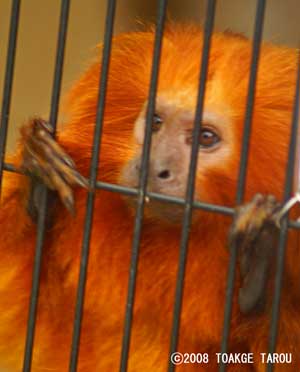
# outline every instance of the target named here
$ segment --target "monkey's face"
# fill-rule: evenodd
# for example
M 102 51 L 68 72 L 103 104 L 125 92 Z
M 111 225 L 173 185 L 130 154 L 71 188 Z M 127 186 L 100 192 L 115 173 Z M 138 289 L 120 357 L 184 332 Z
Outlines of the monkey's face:
M 152 140 L 150 156 L 147 191 L 167 195 L 184 198 L 186 193 L 193 136 L 193 131 L 195 111 L 195 106 L 186 93 L 178 93 L 176 97 L 165 94 L 158 94 L 155 113 L 152 123 Z M 214 190 L 210 190 L 213 184 L 209 177 L 217 179 L 215 172 L 224 169 L 224 163 L 230 154 L 230 146 L 232 139 L 229 132 L 224 130 L 224 120 L 215 112 L 207 109 L 204 112 L 200 135 L 198 139 L 199 163 L 198 161 L 195 199 L 207 201 L 211 201 L 210 194 L 216 194 Z M 147 103 L 145 103 L 135 123 L 134 138 L 139 146 L 135 155 L 125 165 L 121 174 L 121 184 L 132 187 L 138 187 L 141 168 L 142 147 L 144 139 Z M 152 215 L 174 221 L 180 220 L 182 208 L 167 203 L 163 204 L 151 200 L 147 207 Z

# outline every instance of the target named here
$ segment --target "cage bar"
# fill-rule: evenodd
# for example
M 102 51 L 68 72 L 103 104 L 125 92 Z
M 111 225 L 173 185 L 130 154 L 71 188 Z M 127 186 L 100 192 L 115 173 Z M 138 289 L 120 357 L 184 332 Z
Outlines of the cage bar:
M 137 198 L 137 203 L 134 227 L 133 237 L 131 258 L 129 274 L 127 299 L 126 306 L 122 347 L 120 366 L 120 372 L 126 372 L 127 370 L 133 314 L 133 309 L 135 293 L 138 262 L 139 248 L 140 244 L 144 209 L 144 205 L 146 193 L 150 153 L 151 145 L 152 123 L 155 110 L 156 95 L 159 75 L 159 70 L 165 20 L 166 16 L 167 0 L 161 0 L 158 2 L 157 21 L 155 35 L 150 87 L 149 90 L 147 111 L 146 116 L 145 135 L 142 153 L 140 178 L 139 179 L 139 186 Z
M 235 209 L 194 200 L 194 187 L 198 157 L 198 146 L 197 142 L 203 109 L 211 39 L 215 14 L 216 0 L 208 0 L 197 104 L 194 126 L 194 133 L 186 194 L 185 198 L 174 197 L 147 191 L 147 181 L 151 142 L 151 124 L 154 113 L 160 61 L 167 4 L 167 0 L 160 0 L 158 4 L 157 25 L 155 35 L 150 87 L 146 119 L 145 137 L 143 149 L 139 188 L 133 188 L 97 181 L 99 155 L 101 148 L 101 141 L 107 84 L 116 4 L 116 0 L 108 0 L 101 73 L 99 83 L 99 93 L 89 180 L 90 190 L 87 196 L 86 211 L 77 294 L 69 371 L 77 372 L 81 325 L 83 312 L 91 233 L 92 229 L 95 194 L 97 189 L 115 192 L 137 197 L 137 203 L 132 245 L 132 252 L 130 265 L 120 368 L 120 372 L 126 372 L 128 363 L 139 252 L 142 228 L 145 196 L 160 201 L 184 206 L 184 216 L 183 220 L 172 329 L 170 344 L 170 354 L 176 351 L 178 342 L 186 261 L 188 251 L 189 233 L 193 208 L 233 216 Z M 236 198 L 237 204 L 243 203 L 252 117 L 255 98 L 255 87 L 263 28 L 266 0 L 258 0 L 257 4 L 255 24 L 244 126 L 244 130 Z M 9 116 L 21 0 L 13 0 L 12 4 L 11 17 L 0 127 L 0 197 L 3 171 L 24 174 L 21 170 L 13 165 L 4 162 Z M 43 188 L 43 198 L 38 218 L 36 247 L 23 368 L 23 372 L 30 372 L 33 351 L 39 289 L 39 284 L 47 210 L 47 187 Z M 269 339 L 268 352 L 273 353 L 276 349 L 282 284 L 288 228 L 300 228 L 300 222 L 289 220 L 288 215 L 282 220 L 279 240 L 273 305 Z M 70 0 L 62 0 L 56 59 L 49 120 L 55 131 L 57 121 L 68 20 Z M 296 139 L 299 117 L 300 87 L 300 58 L 298 54 L 298 67 L 294 106 L 293 110 L 290 142 L 284 194 L 284 201 L 288 200 L 291 194 L 293 185 L 293 170 L 295 161 Z M 228 272 L 221 352 L 228 352 L 228 346 L 237 255 L 237 247 L 232 247 Z M 168 372 L 175 371 L 175 365 L 169 362 Z M 274 365 L 270 364 L 265 368 L 269 372 L 273 372 Z M 221 363 L 219 371 L 225 371 L 227 367 Z
M 285 256 L 288 227 L 287 220 L 289 216 L 285 216 L 282 221 L 278 246 L 277 260 L 275 282 L 274 297 L 272 307 L 272 313 L 270 327 L 269 343 L 268 352 L 273 354 L 276 350 L 276 346 L 278 333 L 278 328 L 280 313 L 280 303 L 282 288 L 282 281 L 284 270 Z M 294 105 L 292 117 L 290 141 L 287 167 L 286 172 L 286 177 L 284 195 L 284 202 L 287 202 L 291 195 L 293 188 L 294 167 L 296 156 L 296 150 L 299 151 L 297 147 L 297 139 L 299 120 L 300 85 L 300 53 L 298 50 L 298 66 Z M 267 365 L 266 370 L 268 372 L 273 372 L 274 366 L 272 363 Z
M 99 84 L 99 91 L 96 117 L 96 121 L 93 140 L 93 148 L 89 180 L 90 189 L 88 193 L 86 205 L 86 211 L 84 227 L 84 234 L 82 244 L 82 248 L 80 264 L 80 269 L 77 293 L 74 324 L 71 351 L 69 368 L 70 372 L 76 372 L 77 368 L 79 349 L 81 331 L 81 327 L 85 292 L 85 288 L 87 276 L 88 263 L 93 217 L 95 195 L 98 170 L 98 160 L 100 151 L 106 95 L 106 90 L 108 78 L 114 21 L 116 6 L 116 0 L 111 0 L 107 2 L 107 7 L 105 31 L 102 57 L 101 74 Z
M 194 121 L 193 138 L 187 184 L 187 188 L 184 206 L 184 211 L 180 247 L 180 252 L 175 296 L 175 300 L 173 314 L 173 320 L 170 345 L 170 355 L 176 351 L 179 337 L 180 319 L 182 304 L 184 279 L 185 275 L 186 261 L 188 249 L 190 228 L 192 216 L 192 206 L 194 198 L 194 194 L 199 145 L 198 140 L 200 134 L 204 103 L 206 82 L 209 64 L 209 58 L 211 39 L 214 23 L 216 4 L 216 0 L 209 0 L 207 6 L 205 25 L 203 40 L 203 46 L 201 60 L 201 66 L 199 78 L 199 84 L 196 111 Z M 169 372 L 173 372 L 175 367 L 170 358 L 169 363 Z
M 12 91 L 12 87 L 14 74 L 15 57 L 16 51 L 19 19 L 21 0 L 14 0 L 12 4 L 9 37 L 6 65 L 5 78 L 4 82 L 3 95 L 0 126 L 0 202 L 1 200 L 1 193 L 2 179 L 4 167 L 4 162 L 8 128 L 10 107 Z
M 96 181 L 96 188 L 100 190 L 104 190 L 113 192 L 118 193 L 129 196 L 138 196 L 138 189 L 134 188 L 106 182 L 100 181 Z M 199 209 L 207 211 L 214 213 L 219 213 L 224 215 L 233 216 L 235 212 L 234 208 L 224 206 L 210 203 L 202 202 L 194 200 L 191 206 L 195 209 Z M 169 203 L 179 205 L 185 205 L 185 199 L 178 197 L 163 194 L 152 192 L 146 192 L 145 196 L 155 200 L 160 201 L 165 203 Z M 4 163 L 4 171 L 16 173 L 24 175 L 24 172 L 14 165 L 10 163 Z M 288 220 L 288 227 L 291 228 L 300 229 L 300 222 L 296 220 Z
M 244 129 L 240 164 L 236 200 L 237 205 L 241 204 L 243 200 L 246 180 L 249 146 L 253 111 L 255 100 L 255 90 L 258 66 L 263 29 L 266 0 L 258 0 L 257 4 L 255 24 L 250 72 L 246 110 L 245 114 Z M 236 262 L 237 262 L 237 246 L 230 247 L 231 248 L 227 282 L 226 297 L 224 315 L 223 330 L 221 346 L 221 353 L 226 353 L 228 349 L 232 308 L 232 303 L 234 287 Z M 221 363 L 219 371 L 221 372 L 225 372 L 226 368 L 225 364 Z
M 28 320 L 23 367 L 23 372 L 30 372 L 31 370 L 32 359 L 34 340 L 36 320 L 39 291 L 40 277 L 42 257 L 45 233 L 45 224 L 47 212 L 47 188 L 44 186 L 42 190 L 41 202 L 41 206 L 39 210 L 37 226 L 36 250 L 35 254 L 33 271 L 32 286 L 29 309 L 29 313 Z M 49 122 L 55 133 L 58 113 L 60 93 L 61 93 L 61 85 L 63 69 L 64 55 L 66 40 L 70 2 L 70 0 L 62 0 L 61 5 L 60 22 L 58 36 L 56 60 L 52 93 L 51 105 Z

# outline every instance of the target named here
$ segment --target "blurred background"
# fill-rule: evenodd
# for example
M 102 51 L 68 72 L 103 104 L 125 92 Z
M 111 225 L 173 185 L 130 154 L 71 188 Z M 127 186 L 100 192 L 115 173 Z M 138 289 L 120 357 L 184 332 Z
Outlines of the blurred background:
M 18 127 L 32 116 L 39 115 L 48 118 L 51 95 L 60 7 L 60 0 L 22 0 L 17 49 L 12 100 L 11 105 L 7 151 L 12 153 L 18 136 Z M 94 47 L 102 40 L 104 32 L 104 23 L 107 0 L 72 0 L 71 4 L 63 82 L 63 92 L 69 89 L 71 85 L 94 57 Z M 300 0 L 268 0 L 264 28 L 264 39 L 279 44 L 294 46 L 299 46 L 300 34 Z M 255 16 L 256 0 L 218 0 L 215 27 L 218 30 L 230 29 L 236 32 L 241 32 L 250 37 L 252 36 Z M 117 10 L 114 33 L 118 33 L 139 28 L 138 20 L 154 22 L 156 13 L 156 0 L 119 0 Z M 169 17 L 178 20 L 188 20 L 203 24 L 206 4 L 206 0 L 169 0 Z M 0 102 L 2 102 L 2 95 L 6 58 L 11 6 L 12 0 L 0 0 Z

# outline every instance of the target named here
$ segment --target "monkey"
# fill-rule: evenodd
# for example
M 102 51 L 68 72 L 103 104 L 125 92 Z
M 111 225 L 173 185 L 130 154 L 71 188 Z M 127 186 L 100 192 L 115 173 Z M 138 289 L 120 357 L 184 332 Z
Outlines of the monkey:
M 4 371 L 15 372 L 22 368 L 34 254 L 41 185 L 46 185 L 51 191 L 44 245 L 32 364 L 32 372 L 68 370 L 87 196 L 90 186 L 88 182 L 98 98 L 98 85 L 101 63 L 95 61 L 73 87 L 63 105 L 69 117 L 54 139 L 50 124 L 40 118 L 34 118 L 22 128 L 18 150 L 9 160 L 27 174 L 4 173 L 0 215 L 1 236 L 0 285 L 0 366 Z M 208 363 L 179 365 L 177 371 L 218 371 L 216 353 L 220 351 L 227 275 L 230 252 L 227 246 L 229 230 L 231 243 L 239 246 L 239 265 L 234 295 L 229 351 L 235 353 L 254 353 L 254 363 L 228 364 L 227 371 L 264 371 L 265 365 L 258 356 L 267 350 L 273 281 L 272 270 L 278 236 L 275 216 L 280 207 L 287 159 L 296 76 L 297 54 L 295 49 L 264 43 L 261 50 L 253 115 L 244 205 L 239 206 L 234 218 L 196 208 L 193 212 L 185 277 L 178 351 L 184 353 L 207 353 Z M 136 198 L 98 189 L 95 193 L 94 211 L 78 363 L 78 372 L 119 370 L 135 213 Z M 226 33 L 215 32 L 212 37 L 198 155 L 195 200 L 234 208 L 251 56 L 251 40 Z M 153 121 L 147 192 L 185 198 L 197 97 L 203 33 L 200 27 L 169 22 L 164 33 L 158 85 Z M 150 197 L 145 206 L 140 247 L 128 366 L 128 372 L 165 371 L 169 363 L 169 350 L 183 213 L 182 206 L 157 201 Z M 134 188 L 138 187 L 145 128 L 154 38 L 154 29 L 114 36 L 111 54 L 97 178 L 102 181 Z M 295 263 L 299 253 L 298 232 L 292 229 L 289 233 L 282 297 L 277 352 L 294 354 L 292 364 L 276 364 L 277 371 L 296 371 L 300 341 L 299 294 L 298 287 L 300 270 Z

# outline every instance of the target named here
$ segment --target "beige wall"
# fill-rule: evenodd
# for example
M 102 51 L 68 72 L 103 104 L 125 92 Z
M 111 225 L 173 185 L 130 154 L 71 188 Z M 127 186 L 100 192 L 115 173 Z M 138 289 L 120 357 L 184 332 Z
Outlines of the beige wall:
M 12 100 L 10 119 L 10 125 L 8 146 L 11 151 L 18 134 L 17 127 L 33 115 L 48 116 L 52 82 L 60 5 L 60 0 L 22 0 L 21 13 Z M 103 39 L 103 23 L 105 15 L 106 0 L 72 0 L 63 83 L 63 92 L 67 89 L 85 67 L 93 54 L 93 47 Z M 292 45 L 298 45 L 300 38 L 300 0 L 268 0 L 268 4 L 264 32 L 265 38 L 274 42 Z M 230 28 L 235 31 L 243 32 L 251 36 L 253 28 L 256 0 L 219 0 L 216 17 L 216 28 L 220 30 Z M 136 27 L 135 18 L 150 20 L 155 20 L 155 0 L 119 0 L 118 3 L 115 32 L 122 32 Z M 206 2 L 197 0 L 169 0 L 169 13 L 172 18 L 202 21 Z M 2 101 L 2 92 L 8 34 L 11 0 L 0 0 L 0 97 Z
M 33 115 L 39 115 L 48 116 L 53 74 L 60 6 L 60 0 L 22 0 L 18 42 L 10 119 L 8 143 L 8 149 L 12 148 L 18 135 L 17 127 Z M 106 5 L 106 0 L 72 0 L 71 4 L 63 84 L 63 91 L 65 91 L 87 65 L 89 60 L 93 55 L 93 47 L 102 40 Z M 151 6 L 145 7 L 141 1 L 135 0 L 119 0 L 117 11 L 115 32 L 125 31 L 132 28 L 136 17 L 147 18 L 151 12 Z M 0 0 L 0 100 L 2 96 L 2 92 L 8 35 L 11 0 Z
M 293 46 L 299 45 L 300 41 L 300 0 L 267 0 L 264 27 L 264 38 L 275 43 L 286 44 Z M 229 29 L 243 33 L 252 37 L 257 0 L 217 0 L 216 18 L 215 22 L 216 28 L 220 30 Z M 180 19 L 193 19 L 198 22 L 203 22 L 206 1 L 192 0 L 184 1 L 185 10 L 182 12 L 183 0 L 170 0 L 170 11 Z

